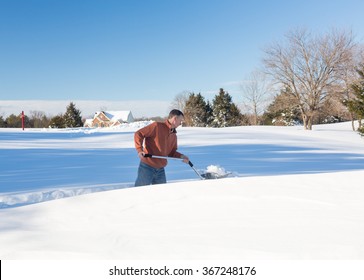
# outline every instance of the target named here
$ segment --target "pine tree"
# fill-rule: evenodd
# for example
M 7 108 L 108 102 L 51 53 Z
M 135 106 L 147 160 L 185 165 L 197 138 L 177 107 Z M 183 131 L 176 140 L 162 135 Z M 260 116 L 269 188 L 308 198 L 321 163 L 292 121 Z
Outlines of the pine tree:
M 354 113 L 359 121 L 359 126 L 358 130 L 363 136 L 364 132 L 364 126 L 361 121 L 364 117 L 364 65 L 362 65 L 360 70 L 359 68 L 357 71 L 358 73 L 360 78 L 359 82 L 353 84 L 352 87 L 353 93 L 355 97 L 354 99 L 344 102 L 344 103 L 348 108 L 350 112 Z
M 3 117 L 4 116 L 0 116 L 0 127 L 4 128 L 5 126 L 6 128 L 7 124 Z
M 6 120 L 7 126 L 7 127 L 16 128 L 21 128 L 22 126 L 22 121 L 20 116 L 16 116 L 15 114 L 12 114 L 8 116 Z
M 63 116 L 64 122 L 66 127 L 71 127 L 69 128 L 78 127 L 82 127 L 83 125 L 81 114 L 80 110 L 78 110 L 73 102 L 71 102 L 68 106 L 66 112 Z
M 52 118 L 51 119 L 49 125 L 52 128 L 65 128 L 66 126 L 65 127 L 65 122 L 63 116 L 64 115 L 58 115 Z
M 271 104 L 267 108 L 263 115 L 263 123 L 266 125 L 274 125 L 289 126 L 294 125 L 298 123 L 302 123 L 302 121 L 298 105 L 296 99 L 293 97 L 288 88 L 285 88 L 276 96 Z
M 222 127 L 237 126 L 242 124 L 242 115 L 240 111 L 236 105 L 232 102 L 232 98 L 229 93 L 225 92 L 221 87 L 218 95 L 216 95 L 213 101 L 212 112 L 213 117 L 212 124 L 215 127 Z
M 211 104 L 208 100 L 206 103 L 206 116 L 207 114 L 206 126 L 211 126 L 213 121 L 213 109 Z
M 5 127 L 14 128 L 21 128 L 22 126 L 22 118 L 20 113 L 17 117 L 15 114 L 10 114 L 6 119 L 4 123 L 7 126 Z M 28 116 L 25 115 L 24 120 L 25 127 L 29 128 L 31 127 L 30 122 Z
M 200 93 L 198 94 L 191 93 L 188 98 L 185 105 L 184 112 L 185 118 L 185 122 L 187 126 L 202 127 L 204 127 L 208 125 L 209 114 L 211 111 L 209 108 L 209 103 L 206 103 L 203 96 Z

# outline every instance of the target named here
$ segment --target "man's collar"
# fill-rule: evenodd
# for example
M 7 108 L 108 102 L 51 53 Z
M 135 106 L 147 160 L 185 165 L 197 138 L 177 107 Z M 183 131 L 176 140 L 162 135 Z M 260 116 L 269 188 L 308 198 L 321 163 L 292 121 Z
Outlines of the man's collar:
M 166 124 L 170 131 L 170 133 L 177 133 L 176 128 L 173 128 L 169 121 L 167 120 L 166 119 L 165 124 Z

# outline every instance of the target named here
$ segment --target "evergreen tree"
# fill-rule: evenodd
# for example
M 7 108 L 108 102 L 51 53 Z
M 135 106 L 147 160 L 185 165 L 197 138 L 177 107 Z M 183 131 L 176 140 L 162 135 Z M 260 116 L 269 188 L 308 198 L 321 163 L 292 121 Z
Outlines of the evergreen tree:
M 185 120 L 186 126 L 203 127 L 207 126 L 208 124 L 209 115 L 208 114 L 212 111 L 210 110 L 209 109 L 209 103 L 206 103 L 203 96 L 200 93 L 198 94 L 191 93 L 188 98 L 186 102 L 184 110 Z
M 364 132 L 364 126 L 362 123 L 362 119 L 364 119 L 364 65 L 362 65 L 360 70 L 359 68 L 357 71 L 359 75 L 360 79 L 357 83 L 356 83 L 352 85 L 353 95 L 354 93 L 355 98 L 351 100 L 344 102 L 344 104 L 348 107 L 349 111 L 355 114 L 359 122 L 359 126 L 358 130 L 363 136 Z
M 12 114 L 8 116 L 6 120 L 7 126 L 7 127 L 14 128 L 21 128 L 22 126 L 22 122 L 21 117 L 14 115 L 16 114 Z
M 51 119 L 49 125 L 52 128 L 66 128 L 64 119 L 62 115 L 57 115 L 59 116 L 56 116 L 52 118 Z
M 242 115 L 240 111 L 236 105 L 232 101 L 232 97 L 226 92 L 221 87 L 218 95 L 216 95 L 213 101 L 212 112 L 213 119 L 211 124 L 215 127 L 222 127 L 237 126 L 242 124 Z
M 83 125 L 81 114 L 80 110 L 78 110 L 73 102 L 71 102 L 68 106 L 66 112 L 63 116 L 65 126 L 68 127 L 72 128 L 75 127 L 82 127 Z
M 296 99 L 293 97 L 288 88 L 281 90 L 281 93 L 276 96 L 271 104 L 267 108 L 263 115 L 263 123 L 266 125 L 274 125 L 289 126 L 294 125 L 298 123 L 302 123 L 302 121 L 298 105 Z
M 17 117 L 15 114 L 10 114 L 5 121 L 6 125 L 6 127 L 13 128 L 21 128 L 22 126 L 22 120 L 21 115 L 20 113 Z M 27 128 L 31 127 L 29 118 L 25 115 L 24 120 L 24 124 Z
M 207 100 L 206 107 L 206 116 L 207 114 L 206 126 L 211 126 L 213 121 L 213 109 L 211 103 L 208 101 Z
M 3 117 L 4 116 L 0 116 L 0 127 L 5 128 L 3 127 L 7 127 L 7 124 Z

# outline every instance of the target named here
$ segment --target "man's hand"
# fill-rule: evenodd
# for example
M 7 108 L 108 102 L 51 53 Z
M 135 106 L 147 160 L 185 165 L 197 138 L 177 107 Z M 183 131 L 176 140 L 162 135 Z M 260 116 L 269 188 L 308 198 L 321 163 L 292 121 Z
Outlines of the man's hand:
M 181 157 L 183 160 L 183 162 L 188 164 L 189 162 L 189 158 L 187 156 L 183 155 Z
M 140 159 L 143 159 L 145 155 L 146 154 L 142 151 L 143 152 L 139 152 L 138 155 Z

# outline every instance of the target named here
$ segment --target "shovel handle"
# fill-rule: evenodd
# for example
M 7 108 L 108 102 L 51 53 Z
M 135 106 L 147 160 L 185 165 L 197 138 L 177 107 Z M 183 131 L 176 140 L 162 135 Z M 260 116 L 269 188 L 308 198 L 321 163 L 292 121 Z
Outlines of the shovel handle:
M 144 157 L 149 158 L 156 158 L 167 159 L 182 160 L 182 161 L 185 159 L 181 158 L 170 157 L 164 156 L 158 156 L 150 154 L 144 154 Z M 187 163 L 191 166 L 189 167 L 193 167 L 193 165 L 191 161 L 190 161 Z
M 169 159 L 182 160 L 182 161 L 185 159 L 181 158 L 177 158 L 164 156 L 158 156 L 150 154 L 144 154 L 144 157 L 151 158 L 156 158 Z M 201 175 L 194 167 L 194 166 L 190 160 L 188 163 L 189 165 L 195 172 L 199 177 L 200 179 L 204 180 L 205 178 L 201 176 Z
M 144 154 L 144 157 L 149 158 L 154 158 L 167 159 L 182 160 L 184 159 L 182 158 L 169 157 L 165 156 L 160 156 L 149 154 Z

